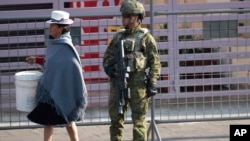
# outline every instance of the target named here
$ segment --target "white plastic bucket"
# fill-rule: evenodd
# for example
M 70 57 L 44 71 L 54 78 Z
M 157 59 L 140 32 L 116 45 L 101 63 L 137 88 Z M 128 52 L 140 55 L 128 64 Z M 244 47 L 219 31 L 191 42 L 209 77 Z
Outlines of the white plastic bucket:
M 29 112 L 32 110 L 33 110 L 37 103 L 36 102 L 35 98 L 36 92 L 36 88 L 38 83 L 42 76 L 42 72 L 38 71 L 23 71 L 15 74 L 15 78 L 16 94 L 16 106 L 17 110 L 25 112 Z

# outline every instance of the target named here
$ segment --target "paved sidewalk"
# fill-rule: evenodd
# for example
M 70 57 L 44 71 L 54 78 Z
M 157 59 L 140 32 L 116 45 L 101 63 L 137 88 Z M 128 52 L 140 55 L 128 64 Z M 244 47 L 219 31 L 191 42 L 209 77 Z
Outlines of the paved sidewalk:
M 196 122 L 170 123 L 158 124 L 156 126 L 163 141 L 229 141 L 229 126 L 232 124 L 250 124 L 250 119 L 248 120 L 232 120 L 218 121 Z M 43 141 L 43 128 L 36 128 L 34 129 L 20 129 L 0 130 L 0 141 Z M 109 125 L 98 125 L 96 126 L 78 126 L 79 135 L 80 141 L 109 141 Z M 54 130 L 53 141 L 69 141 L 67 134 L 66 129 L 61 127 L 56 127 Z M 124 132 L 124 141 L 132 141 L 132 124 L 126 124 Z M 155 141 L 157 138 L 155 135 Z

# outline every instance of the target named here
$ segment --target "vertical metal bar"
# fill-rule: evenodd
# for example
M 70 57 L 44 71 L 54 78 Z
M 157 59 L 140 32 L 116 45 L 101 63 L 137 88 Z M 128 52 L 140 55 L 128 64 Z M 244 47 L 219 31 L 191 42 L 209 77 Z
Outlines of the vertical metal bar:
M 0 122 L 4 121 L 3 120 L 3 108 L 2 95 L 2 85 L 0 85 Z M 2 84 L 2 80 L 1 77 L 2 79 L 1 72 L 0 70 L 0 84 Z
M 150 125 L 151 129 L 151 141 L 154 141 L 155 139 L 154 134 L 156 133 L 158 140 L 161 141 L 161 138 L 158 132 L 158 130 L 156 126 L 155 119 L 154 111 L 155 107 L 155 102 L 154 97 L 155 96 L 151 97 L 151 124 L 150 122 L 151 126 Z M 150 30 L 153 37 L 153 35 L 154 29 L 153 31 L 154 25 L 153 19 L 154 17 L 154 8 L 153 6 L 154 0 L 150 0 Z
M 152 97 L 151 100 L 151 127 L 150 125 L 151 129 L 151 141 L 154 141 L 154 130 L 155 126 L 153 126 L 154 118 L 154 107 L 155 109 L 154 101 L 154 97 Z M 154 13 L 154 8 L 153 6 L 154 0 L 150 0 L 150 30 L 153 37 L 153 35 L 154 29 L 153 31 L 154 25 L 153 19 Z

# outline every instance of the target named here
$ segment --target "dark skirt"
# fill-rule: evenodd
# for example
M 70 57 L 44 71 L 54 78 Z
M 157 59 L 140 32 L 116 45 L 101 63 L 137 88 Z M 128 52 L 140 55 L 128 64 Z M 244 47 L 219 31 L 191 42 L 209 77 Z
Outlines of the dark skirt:
M 27 118 L 31 121 L 38 124 L 45 125 L 54 125 L 67 124 L 67 123 L 62 116 L 58 114 L 55 108 L 50 105 L 46 103 L 40 103 L 28 114 Z

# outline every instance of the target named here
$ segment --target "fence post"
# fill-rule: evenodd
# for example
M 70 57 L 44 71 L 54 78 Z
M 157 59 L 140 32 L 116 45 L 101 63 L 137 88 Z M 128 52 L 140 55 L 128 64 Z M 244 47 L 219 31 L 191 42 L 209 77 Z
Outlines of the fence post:
M 151 130 L 151 141 L 154 141 L 154 137 L 155 139 L 154 134 L 156 134 L 157 135 L 158 141 L 162 141 L 162 140 L 159 134 L 155 121 L 155 117 L 154 113 L 155 103 L 154 96 L 152 96 L 151 99 L 151 119 L 147 134 L 149 138 L 149 134 Z M 154 11 L 153 4 L 154 0 L 150 0 L 150 29 L 152 36 L 153 34 L 153 30 L 154 24 L 153 20 L 154 16 Z

